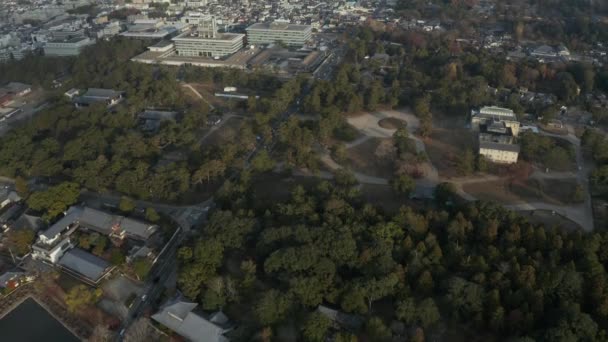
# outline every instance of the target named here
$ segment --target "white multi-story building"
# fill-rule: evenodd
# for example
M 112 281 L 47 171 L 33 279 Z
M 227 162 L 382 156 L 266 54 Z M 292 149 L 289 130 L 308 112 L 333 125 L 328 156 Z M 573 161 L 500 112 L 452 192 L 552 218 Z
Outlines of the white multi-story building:
M 245 35 L 241 34 L 227 33 L 217 33 L 215 18 L 208 16 L 206 17 L 195 17 L 191 19 L 197 25 L 195 29 L 184 33 L 172 39 L 175 46 L 176 55 L 186 57 L 223 57 L 231 55 L 243 48 Z
M 477 111 L 473 110 L 471 112 L 471 125 L 473 129 L 479 131 L 481 126 L 485 125 L 489 125 L 494 122 L 501 122 L 506 128 L 510 129 L 512 136 L 518 136 L 520 128 L 520 124 L 515 113 L 511 109 L 492 106 L 486 106 Z
M 89 38 L 80 37 L 82 38 L 75 38 L 65 41 L 51 41 L 47 42 L 44 48 L 44 52 L 46 56 L 75 56 L 79 54 L 86 47 L 94 44 L 96 42 Z
M 250 45 L 260 45 L 276 43 L 282 43 L 291 46 L 302 46 L 312 38 L 312 25 L 298 25 L 279 22 L 274 22 L 272 23 L 257 23 L 250 26 L 246 29 L 247 33 L 247 40 Z
M 508 164 L 516 163 L 518 159 L 518 155 L 521 147 L 513 142 L 513 137 L 505 135 L 499 135 L 484 133 L 479 133 L 479 154 L 483 156 L 490 161 L 495 163 Z

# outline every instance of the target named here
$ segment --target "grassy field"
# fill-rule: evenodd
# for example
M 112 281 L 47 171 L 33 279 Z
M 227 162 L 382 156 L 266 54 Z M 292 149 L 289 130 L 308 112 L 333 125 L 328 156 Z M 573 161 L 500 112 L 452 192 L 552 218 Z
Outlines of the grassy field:
M 406 122 L 400 119 L 391 117 L 387 117 L 389 118 L 384 118 L 379 121 L 378 124 L 381 127 L 387 129 L 398 129 L 403 128 L 407 126 Z
M 412 200 L 407 196 L 399 195 L 395 193 L 389 185 L 361 184 L 361 196 L 364 201 L 372 203 L 389 214 L 396 214 L 401 206 L 406 205 L 413 208 L 424 209 L 424 202 Z
M 504 204 L 512 204 L 524 202 L 543 202 L 552 204 L 563 205 L 573 204 L 573 195 L 578 182 L 574 179 L 547 179 L 543 180 L 535 179 L 529 179 L 524 182 L 510 182 L 507 180 L 502 180 L 467 184 L 463 186 L 463 190 L 469 194 L 481 200 L 491 201 Z
M 532 223 L 541 224 L 548 228 L 551 227 L 560 227 L 569 231 L 581 230 L 581 228 L 579 225 L 572 221 L 567 218 L 557 214 L 554 215 L 551 211 L 543 210 L 536 210 L 532 211 L 523 211 L 518 213 L 525 217 Z
M 475 138 L 472 132 L 465 128 L 434 128 L 430 136 L 424 140 L 429 158 L 432 163 L 437 169 L 440 175 L 444 177 L 454 177 L 458 176 L 455 165 L 458 157 L 467 149 L 473 149 L 475 146 Z
M 220 144 L 228 142 L 237 142 L 238 135 L 240 127 L 243 123 L 243 119 L 238 117 L 232 117 L 225 122 L 221 124 L 222 126 L 205 138 L 204 145 Z
M 392 139 L 374 138 L 370 138 L 370 139 L 362 143 L 347 150 L 347 159 L 345 164 L 354 171 L 372 176 L 386 178 L 392 178 L 394 171 L 394 164 L 393 160 L 394 156 L 388 155 L 383 157 L 379 148 L 381 144 L 391 144 Z

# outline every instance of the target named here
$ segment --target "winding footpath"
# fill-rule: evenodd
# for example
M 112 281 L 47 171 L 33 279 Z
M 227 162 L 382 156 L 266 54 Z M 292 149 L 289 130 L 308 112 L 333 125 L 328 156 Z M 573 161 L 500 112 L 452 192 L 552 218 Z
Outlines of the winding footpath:
M 561 205 L 542 202 L 526 202 L 503 205 L 506 209 L 517 211 L 547 210 L 563 216 L 575 222 L 585 231 L 592 231 L 594 227 L 592 206 L 589 192 L 588 175 L 593 166 L 586 163 L 582 155 L 580 139 L 575 135 L 572 127 L 568 125 L 568 135 L 559 135 L 543 131 L 540 134 L 566 140 L 574 146 L 576 156 L 577 172 L 554 172 L 546 173 L 535 171 L 530 178 L 545 179 L 575 179 L 582 186 L 586 196 L 584 204 L 568 205 Z M 378 123 L 384 118 L 395 118 L 405 121 L 411 138 L 415 143 L 417 152 L 426 155 L 425 143 L 415 135 L 419 126 L 419 120 L 410 111 L 385 110 L 347 118 L 348 122 L 364 135 L 345 145 L 347 149 L 353 148 L 373 138 L 391 138 L 396 129 L 389 129 L 381 127 Z M 424 165 L 424 178 L 416 180 L 415 197 L 428 198 L 436 186 L 443 180 L 455 184 L 458 194 L 467 201 L 477 201 L 476 197 L 463 190 L 463 185 L 501 180 L 499 176 L 485 175 L 445 180 L 440 177 L 436 168 L 433 164 L 427 161 Z M 386 185 L 390 183 L 389 179 L 367 175 L 359 172 L 353 172 L 356 179 L 362 184 Z M 320 157 L 324 165 L 331 170 L 336 170 L 344 167 L 333 160 L 329 152 L 321 147 L 317 147 Z M 326 179 L 330 179 L 334 176 L 325 170 L 314 175 Z M 309 176 L 313 175 L 303 171 L 295 171 L 295 175 Z

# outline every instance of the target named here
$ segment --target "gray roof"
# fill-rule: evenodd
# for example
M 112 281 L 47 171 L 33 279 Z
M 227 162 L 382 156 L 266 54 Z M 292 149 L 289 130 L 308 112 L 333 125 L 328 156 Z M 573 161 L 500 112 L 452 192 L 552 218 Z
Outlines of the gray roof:
M 110 234 L 113 227 L 118 227 L 124 231 L 130 237 L 146 240 L 157 231 L 157 226 L 146 223 L 121 216 L 109 214 L 105 212 L 90 208 L 84 207 L 80 216 L 77 220 L 79 224 L 83 225 L 87 228 L 97 231 L 103 234 Z
M 228 331 L 228 330 L 206 319 L 202 316 L 192 312 L 198 305 L 194 303 L 184 302 L 178 300 L 164 306 L 161 311 L 151 316 L 154 320 L 164 325 L 173 331 L 190 341 L 199 342 L 226 342 L 230 340 L 222 335 Z M 212 316 L 219 321 L 225 321 L 225 316 L 221 317 L 216 315 Z
M 109 269 L 111 265 L 106 261 L 79 248 L 73 248 L 64 254 L 61 258 L 58 263 L 62 266 L 72 271 L 77 273 L 94 282 L 97 282 Z
M 312 28 L 311 25 L 302 25 L 282 23 L 256 23 L 246 28 L 246 30 L 277 30 L 298 31 L 305 31 Z
M 123 94 L 122 93 L 121 91 L 116 91 L 111 89 L 93 88 L 89 88 L 85 94 L 82 96 L 87 97 L 91 97 L 95 98 L 108 99 L 118 97 Z
M 113 215 L 97 210 L 87 207 L 83 207 L 80 215 L 77 220 L 79 224 L 103 234 L 107 235 L 111 233 L 114 220 Z
M 504 151 L 515 152 L 519 153 L 520 151 L 520 146 L 516 144 L 506 144 L 489 141 L 481 141 L 479 142 L 480 148 L 498 150 Z
M 78 207 L 70 207 L 67 212 L 66 215 L 43 232 L 40 235 L 48 239 L 51 239 L 64 230 L 71 224 L 76 221 L 82 212 L 82 208 Z
M 26 90 L 31 89 L 31 87 L 30 85 L 18 82 L 11 82 L 5 86 L 9 91 L 15 93 L 19 93 Z
M 177 112 L 171 111 L 170 111 L 147 110 L 140 113 L 139 116 L 140 119 L 151 120 L 173 120 L 176 118 Z
M 72 206 L 68 210 L 65 216 L 40 235 L 44 236 L 48 239 L 52 239 L 56 234 L 60 233 L 72 223 L 76 223 L 84 227 L 107 235 L 111 233 L 114 226 L 124 230 L 128 237 L 146 240 L 156 232 L 157 226 L 116 215 L 112 215 L 105 212 L 87 207 Z

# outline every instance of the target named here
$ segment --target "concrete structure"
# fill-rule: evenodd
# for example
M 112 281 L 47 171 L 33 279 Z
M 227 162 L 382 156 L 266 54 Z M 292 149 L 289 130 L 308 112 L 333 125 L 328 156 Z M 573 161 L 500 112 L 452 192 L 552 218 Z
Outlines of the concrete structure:
M 177 300 L 172 302 L 165 304 L 159 312 L 151 316 L 151 318 L 188 340 L 194 342 L 227 342 L 230 340 L 224 335 L 231 330 L 229 324 L 228 319 L 221 311 L 213 314 L 208 317 L 192 312 L 199 304 Z
M 484 133 L 479 133 L 479 154 L 483 156 L 490 161 L 495 163 L 508 164 L 516 163 L 517 162 L 520 149 L 519 145 L 515 144 L 513 137 L 505 135 L 499 135 Z
M 518 136 L 520 128 L 520 124 L 515 114 L 511 109 L 491 106 L 487 107 L 484 107 L 477 111 L 473 110 L 471 112 L 471 125 L 474 130 L 479 131 L 481 126 L 490 124 L 493 122 L 502 122 L 506 128 L 508 128 L 513 136 Z
M 82 107 L 86 107 L 94 103 L 105 103 L 109 107 L 114 105 L 120 102 L 123 98 L 125 92 L 108 89 L 93 88 L 89 88 L 85 94 L 81 96 L 76 96 L 72 98 L 72 101 L 77 108 Z
M 515 141 L 521 129 L 520 123 L 513 111 L 507 108 L 495 107 L 484 107 L 477 111 L 472 110 L 471 115 L 471 125 L 472 129 L 479 132 L 479 154 L 483 156 L 488 160 L 495 163 L 507 164 L 516 163 L 518 158 L 520 148 Z
M 120 216 L 110 214 L 97 210 L 86 207 L 73 206 L 69 208 L 64 217 L 55 223 L 46 230 L 40 233 L 36 242 L 32 247 L 33 251 L 32 254 L 35 259 L 41 259 L 56 264 L 66 252 L 73 247 L 69 237 L 75 230 L 80 229 L 87 231 L 93 231 L 110 237 L 116 239 L 125 239 L 127 238 L 146 242 L 153 235 L 157 232 L 158 226 L 149 224 Z
M 184 33 L 172 39 L 175 45 L 175 54 L 179 56 L 190 57 L 223 57 L 231 55 L 243 48 L 245 35 L 241 34 L 225 33 L 216 33 L 215 19 L 211 17 L 206 19 L 200 19 L 199 24 L 195 29 Z
M 301 46 L 303 45 L 312 38 L 312 26 L 308 25 L 299 25 L 275 22 L 273 23 L 257 23 L 250 26 L 246 29 L 248 44 L 253 45 L 281 43 L 291 46 Z
M 44 52 L 46 56 L 75 56 L 81 53 L 82 50 L 86 47 L 94 44 L 96 42 L 89 38 L 82 37 L 74 38 L 64 41 L 48 41 L 44 47 Z
M 73 248 L 65 253 L 58 262 L 59 267 L 71 274 L 78 277 L 91 284 L 96 284 L 113 269 L 110 263 L 90 253 L 78 248 Z

